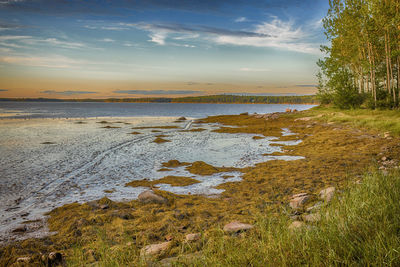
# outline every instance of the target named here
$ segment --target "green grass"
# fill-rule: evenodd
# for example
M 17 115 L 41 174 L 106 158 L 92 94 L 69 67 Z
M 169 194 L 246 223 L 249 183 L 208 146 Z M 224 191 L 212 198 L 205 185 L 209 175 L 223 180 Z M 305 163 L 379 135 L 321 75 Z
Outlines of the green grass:
M 322 120 L 328 122 L 343 123 L 347 125 L 373 130 L 381 132 L 389 132 L 395 136 L 400 136 L 400 110 L 376 110 L 364 109 L 346 110 L 342 110 L 335 108 L 318 106 L 310 110 L 305 113 L 295 114 L 294 116 L 302 117 L 307 116 L 312 116 L 316 117 L 321 115 L 323 116 L 316 119 Z
M 326 207 L 321 211 L 322 219 L 319 223 L 299 231 L 288 230 L 289 220 L 286 216 L 269 217 L 260 217 L 256 230 L 243 237 L 228 237 L 221 231 L 215 231 L 203 249 L 202 256 L 192 263 L 198 266 L 327 266 L 345 265 L 354 266 L 400 266 L 400 172 L 396 171 L 385 177 L 380 171 L 365 175 L 361 184 L 353 184 L 348 191 L 338 194 L 331 204 Z

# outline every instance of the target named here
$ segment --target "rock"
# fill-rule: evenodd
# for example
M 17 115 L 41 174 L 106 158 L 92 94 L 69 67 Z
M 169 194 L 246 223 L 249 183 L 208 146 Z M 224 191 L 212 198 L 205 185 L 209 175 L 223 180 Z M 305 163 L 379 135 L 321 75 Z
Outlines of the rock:
M 49 266 L 57 265 L 62 263 L 63 259 L 63 257 L 61 253 L 59 252 L 51 252 L 51 254 L 50 252 L 48 256 L 48 260 L 47 262 Z
M 185 241 L 187 242 L 191 242 L 199 240 L 201 238 L 201 234 L 199 233 L 190 233 L 192 234 L 187 234 L 185 237 Z
M 252 229 L 254 226 L 249 224 L 245 224 L 237 221 L 233 221 L 225 225 L 223 229 L 226 232 L 231 233 L 235 233 Z
M 328 187 L 328 188 L 321 190 L 319 194 L 319 197 L 323 200 L 327 202 L 330 202 L 332 198 L 334 195 L 335 191 L 335 187 Z
M 295 121 L 309 121 L 313 118 L 309 117 L 305 117 L 301 118 L 295 119 Z
M 165 204 L 169 201 L 163 197 L 156 194 L 151 190 L 148 190 L 143 192 L 138 196 L 138 200 L 143 203 L 152 203 Z
M 381 161 L 386 161 L 387 159 L 386 155 L 385 157 L 384 155 L 381 159 Z
M 13 230 L 11 231 L 14 233 L 23 233 L 27 231 L 26 225 L 23 225 L 19 226 Z
M 384 138 L 389 138 L 390 137 L 390 133 L 389 132 L 385 132 L 384 134 Z
M 148 256 L 155 255 L 159 254 L 168 249 L 171 243 L 171 241 L 167 241 L 169 242 L 158 243 L 160 244 L 154 244 L 143 247 L 140 253 L 141 256 Z
M 288 229 L 291 230 L 297 230 L 305 226 L 305 223 L 300 221 L 294 221 L 289 225 Z
M 297 194 L 292 196 L 290 201 L 289 205 L 292 209 L 296 209 L 295 210 L 300 208 L 308 201 L 310 197 L 306 194 L 308 193 L 300 193 L 302 194 Z
M 17 258 L 16 262 L 19 263 L 23 263 L 27 264 L 32 262 L 32 258 L 30 257 L 19 257 L 21 258 Z
M 308 212 L 319 209 L 322 207 L 323 203 L 322 202 L 318 202 L 312 206 L 307 208 L 306 211 L 310 211 Z
M 309 214 L 303 215 L 303 217 L 304 221 L 309 222 L 317 222 L 321 220 L 321 215 L 318 213 L 311 213 L 313 214 Z
M 183 117 L 181 117 L 176 120 L 181 121 L 185 121 L 186 119 L 186 118 L 182 116 Z
M 105 204 L 103 204 L 99 206 L 101 210 L 102 208 L 104 210 L 109 208 L 109 205 Z

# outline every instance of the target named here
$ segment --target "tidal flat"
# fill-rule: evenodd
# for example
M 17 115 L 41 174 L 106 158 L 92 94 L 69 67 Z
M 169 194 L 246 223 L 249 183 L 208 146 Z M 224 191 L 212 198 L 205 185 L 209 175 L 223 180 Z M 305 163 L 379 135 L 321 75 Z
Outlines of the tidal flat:
M 100 261 L 101 250 L 107 249 L 111 256 L 125 255 L 121 261 L 141 263 L 140 250 L 146 245 L 168 241 L 172 242 L 167 250 L 156 257 L 161 259 L 182 254 L 182 243 L 186 234 L 201 233 L 205 238 L 183 250 L 188 254 L 200 251 L 209 233 L 229 222 L 236 220 L 246 223 L 254 223 L 259 214 L 277 215 L 287 212 L 290 196 L 299 193 L 308 193 L 312 199 L 304 209 L 316 203 L 318 191 L 331 185 L 340 190 L 360 176 L 368 166 L 377 162 L 382 155 L 395 159 L 399 158 L 397 137 L 388 139 L 373 132 L 302 117 L 302 113 L 291 114 L 280 114 L 274 117 L 247 114 L 210 117 L 193 122 L 185 120 L 179 128 L 166 127 L 177 118 L 150 126 L 138 125 L 128 120 L 117 128 L 105 129 L 94 121 L 88 121 L 84 124 L 71 124 L 94 132 L 98 137 L 93 143 L 109 140 L 114 142 L 111 148 L 106 148 L 93 159 L 77 165 L 79 172 L 68 173 L 61 177 L 70 177 L 61 183 L 56 179 L 51 187 L 37 203 L 54 202 L 55 206 L 47 207 L 49 235 L 6 244 L 1 249 L 3 263 L 13 263 L 18 257 L 31 256 L 33 262 L 40 262 L 40 255 L 55 251 L 61 252 L 67 261 L 72 262 L 78 258 L 80 263 L 94 263 Z M 145 204 L 135 200 L 138 195 L 149 188 L 167 200 L 164 204 L 151 203 Z M 158 133 L 151 133 L 154 128 L 161 129 L 171 142 L 157 144 L 152 142 Z M 39 140 L 40 149 L 56 147 L 63 140 Z M 143 138 L 139 135 L 130 135 L 133 127 L 147 138 L 141 139 L 142 146 L 135 146 L 132 138 Z M 69 153 L 81 153 L 82 144 L 78 142 L 75 146 L 68 142 Z M 24 206 L 2 201 L 6 209 Z M 68 170 L 79 157 L 71 154 L 71 165 L 64 164 Z M 32 196 L 29 201 L 21 198 L 20 204 L 36 203 Z M 29 217 L 25 233 L 13 235 L 22 237 L 29 233 Z M 153 165 L 144 167 L 145 158 L 153 160 Z M 17 216 L 21 210 L 10 209 L 10 214 Z M 31 170 L 24 175 L 35 178 L 35 172 Z M 203 131 L 187 131 L 196 128 L 206 129 Z M 42 169 L 38 168 L 38 176 L 43 177 Z M 32 210 L 45 211 L 32 205 Z M 43 141 L 56 144 L 42 145 Z M 8 162 L 4 160 L 3 168 L 7 167 Z M 57 158 L 51 153 L 48 158 Z M 19 219 L 11 220 L 21 224 Z M 3 221 L 4 226 L 11 221 Z M 150 127 L 141 130 L 137 127 Z

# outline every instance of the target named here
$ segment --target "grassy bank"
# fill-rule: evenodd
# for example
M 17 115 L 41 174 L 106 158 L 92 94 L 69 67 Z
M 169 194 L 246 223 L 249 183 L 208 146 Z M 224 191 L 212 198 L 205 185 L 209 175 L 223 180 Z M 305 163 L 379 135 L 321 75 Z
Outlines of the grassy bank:
M 272 217 L 268 216 L 260 217 L 257 224 L 257 229 L 242 238 L 225 236 L 222 231 L 217 231 L 209 239 L 203 250 L 202 256 L 194 263 L 199 266 L 300 266 L 305 265 L 318 266 L 353 265 L 362 266 L 400 266 L 400 204 L 400 174 L 397 170 L 384 177 L 381 172 L 374 172 L 366 174 L 362 177 L 362 184 L 352 184 L 329 205 L 321 211 L 323 215 L 320 222 L 302 229 L 294 230 L 288 229 L 289 219 L 285 216 Z
M 242 133 L 273 136 L 282 148 L 282 152 L 265 155 L 267 159 L 280 155 L 303 156 L 303 160 L 285 161 L 278 158 L 250 167 L 236 170 L 243 173 L 243 181 L 220 184 L 217 188 L 226 190 L 214 199 L 199 195 L 178 195 L 158 190 L 154 191 L 166 199 L 168 204 L 142 203 L 136 200 L 122 203 L 113 202 L 106 198 L 91 203 L 66 205 L 50 212 L 49 228 L 57 234 L 41 239 L 30 239 L 0 248 L 0 265 L 8 266 L 14 263 L 18 257 L 32 256 L 33 265 L 41 264 L 40 255 L 55 251 L 62 252 L 68 266 L 124 266 L 153 264 L 158 265 L 167 264 L 203 266 L 284 266 L 310 265 L 314 266 L 345 265 L 399 265 L 400 193 L 400 176 L 397 168 L 400 157 L 400 143 L 396 135 L 396 116 L 389 111 L 376 111 L 368 116 L 370 111 L 339 111 L 327 108 L 317 108 L 305 112 L 281 114 L 279 118 L 268 118 L 251 115 L 214 116 L 198 121 L 197 127 L 204 123 L 221 123 L 221 127 L 215 131 L 221 133 Z M 302 216 L 311 213 L 305 210 L 319 202 L 318 191 L 333 185 L 337 192 L 332 202 L 323 206 L 319 212 L 322 220 L 315 222 L 307 222 L 301 229 L 289 230 L 293 218 L 304 220 Z M 189 172 L 201 175 L 221 172 L 225 168 L 208 165 L 203 162 L 183 163 L 171 160 L 163 165 L 167 168 L 174 168 L 184 164 Z M 235 220 L 255 225 L 252 230 L 236 235 L 226 234 L 222 229 L 225 224 Z M 155 257 L 142 258 L 139 251 L 147 245 L 160 243 L 170 240 L 169 248 Z M 302 210 L 294 211 L 288 205 L 291 196 L 298 193 L 308 193 L 311 199 Z M 186 234 L 201 233 L 201 239 L 190 243 L 184 241 Z M 282 135 L 282 128 L 288 128 L 296 134 L 288 136 Z M 300 144 L 293 146 L 284 145 L 285 141 L 300 140 Z M 175 184 L 176 177 L 167 177 L 169 184 Z M 393 123 L 379 124 L 386 117 Z M 383 137 L 386 131 L 391 132 L 392 137 Z M 360 124 L 358 116 L 363 116 L 365 123 Z M 140 181 L 140 185 L 146 186 L 145 181 Z M 376 169 L 382 167 L 382 172 Z
M 319 106 L 307 111 L 307 116 L 313 116 L 318 120 L 328 122 L 332 122 L 350 126 L 362 128 L 376 131 L 381 133 L 388 132 L 396 136 L 400 136 L 400 112 L 397 110 L 377 110 L 365 109 L 343 110 L 331 107 L 325 107 Z M 303 114 L 296 116 L 305 116 Z

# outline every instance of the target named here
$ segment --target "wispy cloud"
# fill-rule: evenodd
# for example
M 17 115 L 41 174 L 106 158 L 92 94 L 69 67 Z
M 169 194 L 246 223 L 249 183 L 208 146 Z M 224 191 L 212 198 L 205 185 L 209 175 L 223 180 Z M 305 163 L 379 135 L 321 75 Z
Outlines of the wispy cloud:
M 247 18 L 245 17 L 237 17 L 239 18 L 235 19 L 235 22 L 246 22 L 247 20 Z
M 21 56 L 6 56 L 0 57 L 0 63 L 6 63 L 18 65 L 31 66 L 40 67 L 61 68 L 77 68 L 84 62 L 61 56 L 54 56 L 40 57 L 36 57 L 20 55 Z
M 95 94 L 99 92 L 87 91 L 71 91 L 73 90 L 63 91 L 47 90 L 45 91 L 41 91 L 40 93 L 56 95 L 74 95 L 91 94 Z
M 186 95 L 202 93 L 199 91 L 177 90 L 115 90 L 114 93 L 121 94 L 125 94 L 144 95 Z
M 103 38 L 105 39 L 101 39 L 101 41 L 106 42 L 115 42 L 115 40 L 110 38 Z
M 308 35 L 300 28 L 295 28 L 293 22 L 289 21 L 282 21 L 275 17 L 271 22 L 264 22 L 255 26 L 254 31 L 255 34 L 259 34 L 261 36 L 243 36 L 221 35 L 215 37 L 214 41 L 219 44 L 227 44 L 241 46 L 269 47 L 293 51 L 305 53 L 320 54 L 319 45 L 302 41 L 307 39 Z
M 127 27 L 132 27 L 149 32 L 150 41 L 162 45 L 166 45 L 169 37 L 176 40 L 187 38 L 202 38 L 220 45 L 250 46 L 255 47 L 268 47 L 305 53 L 320 54 L 319 44 L 305 41 L 310 37 L 308 32 L 306 32 L 300 27 L 296 27 L 292 21 L 283 21 L 275 17 L 270 21 L 264 22 L 254 25 L 252 29 L 244 30 L 235 30 L 198 25 L 170 24 L 133 23 L 124 23 L 123 25 Z M 182 34 L 179 36 L 171 36 L 171 35 Z
M 9 47 L 18 48 L 26 48 L 27 44 L 29 46 L 41 44 L 45 44 L 49 45 L 63 48 L 76 49 L 81 49 L 87 47 L 85 44 L 77 42 L 73 42 L 61 40 L 56 38 L 40 38 L 31 36 L 23 35 L 5 35 L 0 37 L 0 45 Z

